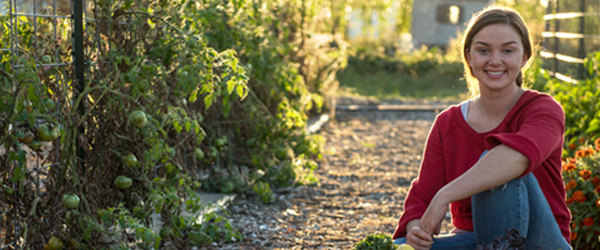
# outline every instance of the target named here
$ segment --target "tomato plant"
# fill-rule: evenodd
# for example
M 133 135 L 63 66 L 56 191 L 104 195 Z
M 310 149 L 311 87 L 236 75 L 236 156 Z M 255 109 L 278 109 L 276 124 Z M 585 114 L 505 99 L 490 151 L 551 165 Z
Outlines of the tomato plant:
M 140 248 L 160 248 L 164 242 L 150 229 L 149 214 L 161 212 L 161 220 L 173 230 L 169 238 L 185 238 L 174 242 L 209 244 L 215 240 L 241 239 L 241 234 L 233 229 L 230 223 L 216 214 L 208 214 L 202 222 L 181 217 L 182 204 L 191 213 L 199 213 L 202 206 L 196 191 L 202 188 L 225 192 L 243 192 L 259 182 L 266 203 L 274 199 L 269 184 L 294 185 L 293 180 L 317 181 L 297 175 L 309 176 L 314 167 L 306 159 L 319 156 L 319 138 L 302 132 L 309 115 L 326 112 L 327 98 L 336 89 L 335 74 L 344 60 L 344 47 L 315 46 L 316 39 L 311 39 L 309 33 L 319 31 L 323 17 L 316 12 L 327 3 L 294 1 L 227 2 L 219 1 L 136 1 L 98 0 L 91 15 L 95 21 L 86 23 L 86 32 L 99 32 L 86 37 L 84 45 L 86 67 L 85 82 L 76 82 L 72 53 L 72 20 L 54 18 L 51 8 L 45 9 L 42 17 L 16 16 L 13 23 L 1 18 L 0 43 L 17 40 L 20 49 L 28 52 L 15 55 L 8 51 L 1 51 L 1 90 L 7 93 L 0 96 L 0 139 L 7 153 L 0 156 L 1 166 L 15 164 L 12 173 L 3 173 L 2 182 L 8 191 L 0 199 L 13 204 L 15 195 L 23 195 L 24 211 L 38 206 L 27 219 L 27 248 L 38 249 L 47 242 L 39 232 L 61 232 L 60 238 L 75 239 L 79 249 L 96 248 L 98 235 L 124 233 L 140 244 Z M 46 166 L 51 166 L 46 187 L 50 194 L 40 197 L 24 180 L 29 177 L 23 144 L 35 150 L 34 154 L 48 153 Z M 54 201 L 74 192 L 81 196 L 81 206 L 65 205 L 78 208 L 65 213 L 59 212 L 64 206 L 52 206 Z M 252 176 L 235 176 L 229 180 L 225 177 L 233 166 L 247 166 Z M 207 171 L 214 185 L 204 185 L 205 180 L 192 178 L 198 170 Z M 291 162 L 302 162 L 290 168 L 270 170 L 271 166 Z M 17 32 L 20 39 L 10 39 L 5 31 Z M 39 223 L 42 217 L 46 220 L 66 223 Z M 278 153 L 275 148 L 286 149 Z

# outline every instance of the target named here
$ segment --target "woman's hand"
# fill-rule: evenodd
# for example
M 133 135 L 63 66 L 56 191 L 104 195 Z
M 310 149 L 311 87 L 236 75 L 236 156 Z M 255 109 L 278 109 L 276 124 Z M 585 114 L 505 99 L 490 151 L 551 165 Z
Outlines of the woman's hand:
M 431 235 L 438 234 L 441 228 L 441 223 L 445 216 L 448 209 L 449 202 L 445 202 L 443 199 L 436 195 L 432 200 L 424 214 L 421 218 L 419 224 L 419 228 L 431 236 Z
M 406 236 L 406 243 L 411 246 L 416 250 L 429 250 L 433 244 L 433 240 L 431 235 L 424 231 L 419 227 L 412 227 L 408 232 Z

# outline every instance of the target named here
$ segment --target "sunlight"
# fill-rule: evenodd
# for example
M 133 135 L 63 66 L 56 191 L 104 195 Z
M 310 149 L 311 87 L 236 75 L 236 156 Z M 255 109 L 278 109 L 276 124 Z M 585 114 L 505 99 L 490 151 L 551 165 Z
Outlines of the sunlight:
M 449 22 L 453 24 L 457 24 L 459 20 L 460 8 L 457 6 L 450 6 L 449 11 Z

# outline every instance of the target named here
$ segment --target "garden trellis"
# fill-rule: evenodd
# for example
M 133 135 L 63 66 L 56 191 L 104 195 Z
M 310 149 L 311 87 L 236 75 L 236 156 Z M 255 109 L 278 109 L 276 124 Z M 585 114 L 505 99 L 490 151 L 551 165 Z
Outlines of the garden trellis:
M 27 1 L 15 0 L 0 0 L 0 35 L 2 39 L 0 43 L 0 51 L 2 67 L 17 75 L 21 72 L 31 72 L 30 79 L 47 77 L 45 83 L 50 82 L 59 89 L 77 89 L 64 94 L 75 100 L 83 89 L 85 65 L 84 60 L 83 37 L 84 4 L 83 0 L 31 0 Z M 35 206 L 40 200 L 34 198 L 32 210 L 30 197 L 41 197 L 49 191 L 46 183 L 50 170 L 60 164 L 60 140 L 56 139 L 41 144 L 41 150 L 33 151 L 31 144 L 16 155 L 12 155 L 10 149 L 0 146 L 0 157 L 9 157 L 3 163 L 0 169 L 4 195 L 0 207 L 0 249 L 19 249 L 26 240 L 27 226 L 23 218 L 35 212 Z M 44 110 L 45 119 L 27 119 L 15 118 L 9 111 L 7 116 L 0 117 L 0 127 L 5 130 L 2 139 L 8 139 L 11 133 L 27 123 L 34 123 L 37 127 L 47 120 L 61 120 L 61 111 L 68 100 L 60 98 L 60 95 L 53 95 L 57 97 L 46 100 L 37 100 L 54 109 Z M 8 75 L 2 75 L 4 84 L 2 94 L 10 93 L 10 88 L 19 89 L 26 80 L 19 77 L 9 79 Z M 20 103 L 15 92 L 13 102 L 5 102 L 3 108 L 17 110 L 28 102 Z M 29 88 L 29 96 L 36 99 L 45 97 L 32 97 L 36 93 L 34 88 Z M 84 157 L 83 151 L 78 149 L 77 154 L 80 160 Z M 85 112 L 84 105 L 79 105 L 79 112 Z M 34 194 L 26 192 L 35 190 Z M 30 135 L 24 134 L 25 138 Z
M 544 60 L 543 68 L 547 71 L 549 75 L 566 82 L 576 83 L 578 81 L 587 77 L 584 67 L 584 61 L 588 53 L 600 50 L 600 2 L 596 0 L 580 0 L 576 1 L 554 0 L 548 1 L 547 13 L 544 17 L 546 24 L 545 32 L 543 32 L 543 49 L 540 54 Z

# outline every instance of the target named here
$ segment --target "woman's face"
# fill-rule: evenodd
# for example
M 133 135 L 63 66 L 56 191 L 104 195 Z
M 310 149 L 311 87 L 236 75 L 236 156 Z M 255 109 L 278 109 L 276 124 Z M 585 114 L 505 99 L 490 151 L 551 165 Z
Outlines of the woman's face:
M 528 57 L 524 54 L 524 50 L 521 37 L 511 26 L 504 24 L 494 24 L 482 28 L 473 38 L 471 46 L 467 54 L 467 61 L 472 70 L 474 77 L 478 79 L 479 83 L 480 91 L 489 91 L 500 90 L 508 88 L 517 87 L 515 81 L 522 68 L 526 64 Z

